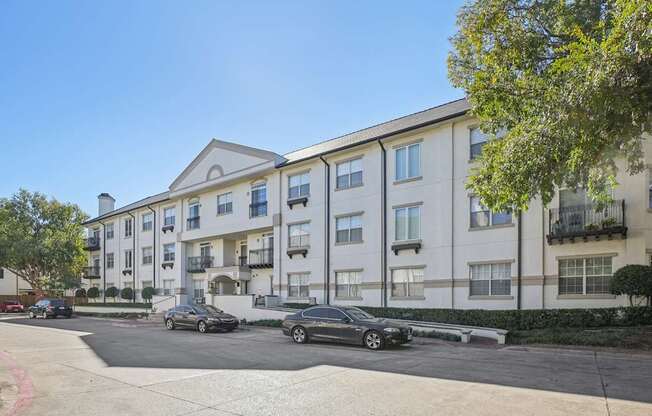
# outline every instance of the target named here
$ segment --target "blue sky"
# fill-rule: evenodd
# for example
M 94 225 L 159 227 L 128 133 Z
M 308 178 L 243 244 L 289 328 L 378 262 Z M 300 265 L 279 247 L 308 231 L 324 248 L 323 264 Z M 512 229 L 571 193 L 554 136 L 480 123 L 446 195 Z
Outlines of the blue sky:
M 455 17 L 462 1 L 295 1 L 222 2 L 218 1 L 45 1 L 3 0 L 0 9 L 0 196 L 9 196 L 21 187 L 79 204 L 88 214 L 97 214 L 96 196 L 101 192 L 111 192 L 120 206 L 165 189 L 213 136 L 282 153 L 464 96 L 462 91 L 452 88 L 447 79 L 446 58 L 455 28 Z

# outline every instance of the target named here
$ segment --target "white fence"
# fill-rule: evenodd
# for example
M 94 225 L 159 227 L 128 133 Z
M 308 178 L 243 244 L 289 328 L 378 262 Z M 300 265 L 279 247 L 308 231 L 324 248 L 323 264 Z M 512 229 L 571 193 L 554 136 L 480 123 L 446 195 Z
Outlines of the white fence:
M 239 319 L 245 319 L 248 321 L 254 321 L 268 319 L 284 319 L 287 315 L 291 314 L 291 312 L 260 308 L 254 308 L 254 295 L 215 295 L 212 300 L 212 304 L 225 312 L 233 315 Z

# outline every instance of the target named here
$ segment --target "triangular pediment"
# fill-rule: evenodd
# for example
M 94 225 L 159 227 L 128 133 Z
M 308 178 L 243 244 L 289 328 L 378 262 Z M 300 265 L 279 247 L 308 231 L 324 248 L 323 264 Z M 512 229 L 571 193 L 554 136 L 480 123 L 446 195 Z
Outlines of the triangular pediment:
M 213 139 L 186 168 L 175 180 L 170 186 L 170 193 L 184 193 L 184 189 L 190 191 L 243 178 L 273 168 L 284 161 L 281 155 L 271 152 L 220 140 Z

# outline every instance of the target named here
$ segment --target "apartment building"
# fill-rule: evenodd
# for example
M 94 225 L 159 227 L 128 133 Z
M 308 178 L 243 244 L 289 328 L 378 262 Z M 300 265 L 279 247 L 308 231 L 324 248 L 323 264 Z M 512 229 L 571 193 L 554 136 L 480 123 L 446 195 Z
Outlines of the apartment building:
M 212 302 L 217 296 L 254 294 L 276 296 L 284 302 L 306 302 L 378 306 L 485 309 L 604 307 L 627 304 L 626 298 L 609 295 L 607 288 L 610 275 L 622 265 L 652 263 L 652 170 L 633 176 L 622 173 L 619 178 L 620 186 L 614 190 L 614 203 L 597 211 L 582 190 L 560 189 L 548 208 L 536 199 L 522 215 L 488 211 L 465 187 L 467 177 L 486 140 L 469 111 L 467 100 L 458 100 L 282 155 L 213 139 L 165 191 L 115 210 L 109 194 L 99 195 L 99 216 L 87 221 L 89 266 L 84 275 L 87 286 L 143 289 L 151 285 L 160 295 L 176 295 L 181 300 Z M 645 144 L 646 163 L 652 167 L 652 146 L 649 139 Z

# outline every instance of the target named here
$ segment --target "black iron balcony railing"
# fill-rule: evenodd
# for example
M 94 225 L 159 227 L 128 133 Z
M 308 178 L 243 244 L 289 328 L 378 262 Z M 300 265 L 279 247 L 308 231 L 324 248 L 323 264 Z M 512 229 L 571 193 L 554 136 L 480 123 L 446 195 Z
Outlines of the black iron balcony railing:
M 250 218 L 258 217 L 267 215 L 267 201 L 263 202 L 251 203 L 249 207 L 250 207 Z
M 187 219 L 187 229 L 189 230 L 198 229 L 200 226 L 200 217 L 198 216 L 196 217 L 192 217 Z
M 308 234 L 303 234 L 305 235 L 300 235 L 290 236 L 289 239 L 289 248 L 295 248 L 306 247 L 310 245 L 310 235 Z
M 93 237 L 86 238 L 84 242 L 84 249 L 87 250 L 93 251 L 94 250 L 99 250 L 100 246 L 100 238 L 98 237 L 93 236 Z
M 89 267 L 84 267 L 82 270 L 82 277 L 86 279 L 98 279 L 101 277 L 100 274 L 100 269 L 102 269 L 98 266 L 91 266 Z
M 248 266 L 251 268 L 268 268 L 273 267 L 273 248 L 265 248 L 267 249 L 250 250 L 248 258 Z
M 589 236 L 598 239 L 602 236 L 606 236 L 611 239 L 614 235 L 619 235 L 623 238 L 626 238 L 627 228 L 625 224 L 625 202 L 622 200 L 617 200 L 598 208 L 596 205 L 590 204 L 552 209 L 549 210 L 549 232 L 547 238 L 549 244 L 555 241 L 563 242 L 565 238 L 573 241 L 577 237 L 583 238 L 586 242 Z
M 201 273 L 205 272 L 205 269 L 213 267 L 213 256 L 198 256 L 196 257 L 189 257 L 187 263 L 187 272 L 192 273 Z

